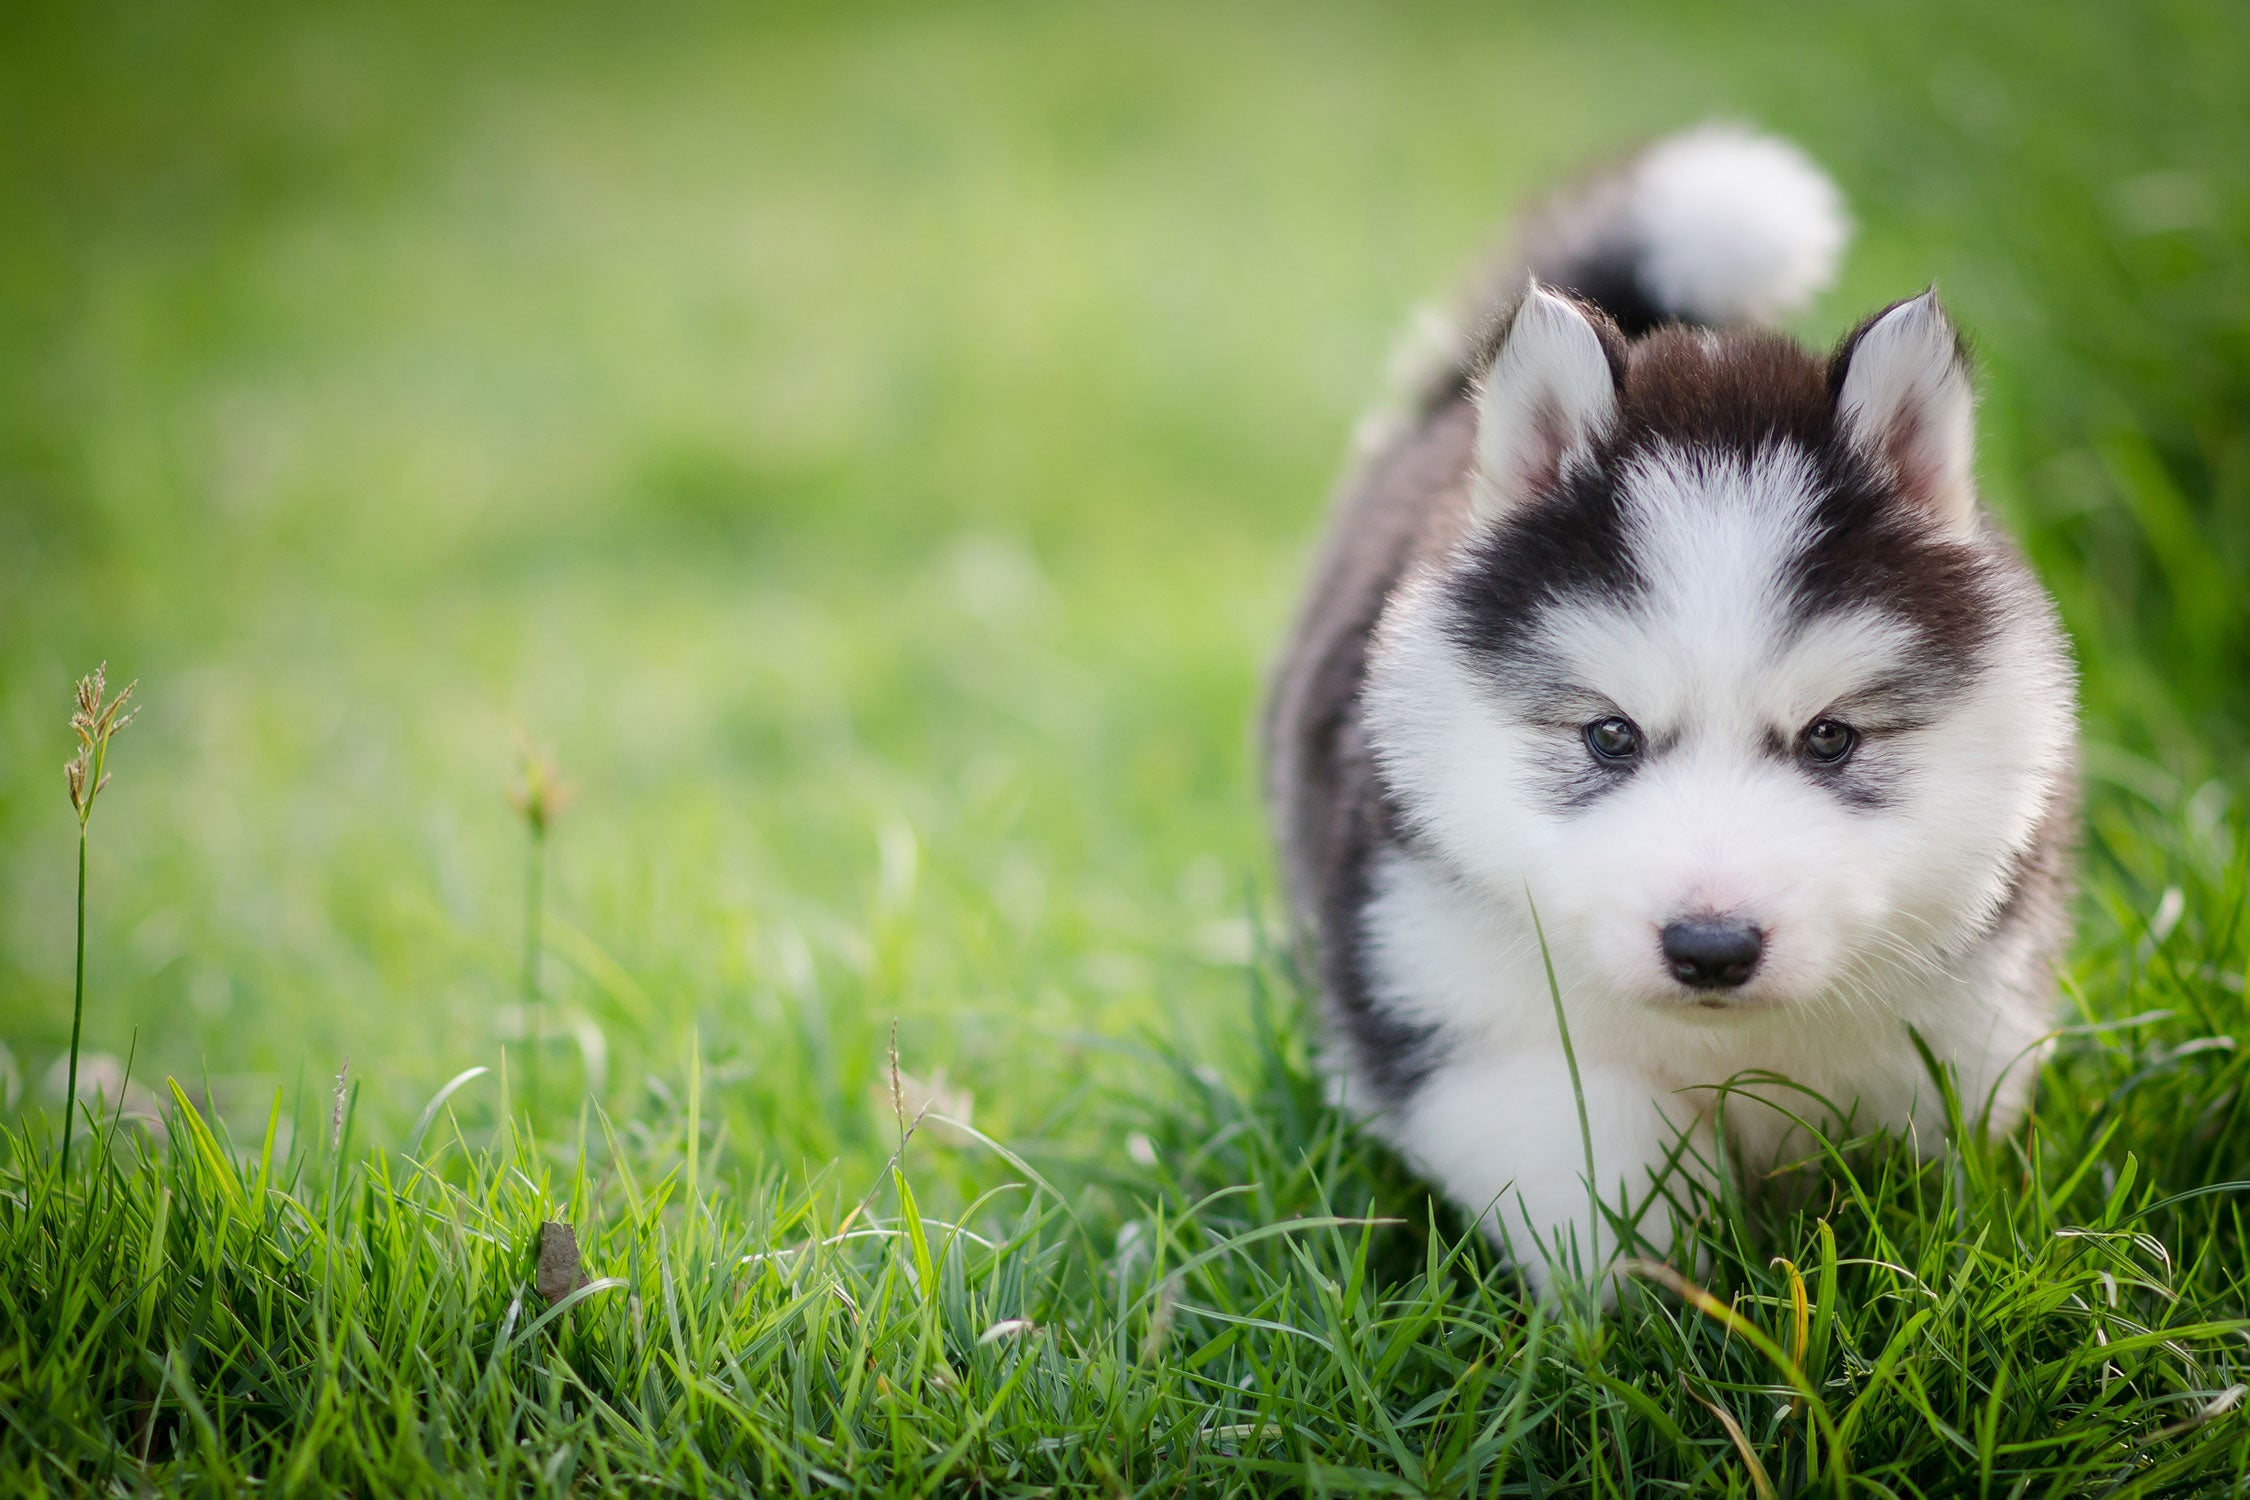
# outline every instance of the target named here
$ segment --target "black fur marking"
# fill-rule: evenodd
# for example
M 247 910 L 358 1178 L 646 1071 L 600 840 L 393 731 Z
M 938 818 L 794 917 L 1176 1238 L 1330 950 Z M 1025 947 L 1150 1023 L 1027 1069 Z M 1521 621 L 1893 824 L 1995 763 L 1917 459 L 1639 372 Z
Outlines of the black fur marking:
M 1519 507 L 1507 520 L 1472 543 L 1469 556 L 1450 578 L 1451 636 L 1465 651 L 1494 668 L 1532 668 L 1543 663 L 1537 628 L 1544 610 L 1590 596 L 1629 606 L 1645 591 L 1646 583 L 1627 546 L 1622 499 L 1604 472 L 1581 466 L 1564 475 L 1558 488 Z
M 1788 581 L 1793 615 L 1801 625 L 1837 612 L 1875 608 L 1912 626 L 1922 643 L 1914 655 L 1915 696 L 1944 701 L 1964 689 L 1999 626 L 2002 585 L 1972 544 L 1941 535 L 1918 511 L 1877 480 L 1868 464 L 1852 451 L 1833 448 L 1819 455 L 1820 487 L 1813 513 L 1814 541 L 1794 559 Z
M 1386 846 L 1411 849 L 1413 840 L 1387 794 L 1363 805 L 1350 819 L 1335 879 L 1325 893 L 1321 929 L 1339 939 L 1321 943 L 1319 955 L 1323 988 L 1330 1000 L 1330 1013 L 1348 1040 L 1359 1073 L 1374 1087 L 1382 1103 L 1393 1103 L 1413 1093 L 1435 1068 L 1436 1028 L 1404 1021 L 1384 1008 L 1374 995 L 1365 949 L 1364 923 L 1372 895 L 1372 872 L 1376 857 Z
M 1565 265 L 1535 267 L 1535 271 L 1545 283 L 1601 310 L 1627 337 L 1637 337 L 1675 318 L 1647 294 L 1638 277 L 1638 267 L 1644 257 L 1638 248 L 1616 243 Z

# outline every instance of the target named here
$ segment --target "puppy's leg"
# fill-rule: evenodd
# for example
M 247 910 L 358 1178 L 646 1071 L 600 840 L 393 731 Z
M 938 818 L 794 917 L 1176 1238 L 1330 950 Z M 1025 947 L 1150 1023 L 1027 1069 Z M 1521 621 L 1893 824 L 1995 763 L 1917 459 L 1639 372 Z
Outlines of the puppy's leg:
M 1586 1148 L 1568 1067 L 1559 1051 L 1458 1059 L 1439 1068 L 1392 1121 L 1389 1133 L 1397 1144 L 1456 1201 L 1484 1211 L 1482 1224 L 1542 1295 L 1551 1295 L 1557 1277 L 1598 1277 L 1618 1253 L 1611 1214 L 1630 1225 L 1628 1248 L 1660 1256 L 1669 1250 L 1675 1231 L 1669 1206 L 1653 1189 L 1669 1163 L 1682 1174 L 1697 1170 L 1697 1155 L 1708 1161 L 1708 1127 L 1689 1097 L 1668 1092 L 1636 1068 L 1581 1059 L 1580 1074 L 1601 1207 L 1597 1216 L 1586 1181 Z

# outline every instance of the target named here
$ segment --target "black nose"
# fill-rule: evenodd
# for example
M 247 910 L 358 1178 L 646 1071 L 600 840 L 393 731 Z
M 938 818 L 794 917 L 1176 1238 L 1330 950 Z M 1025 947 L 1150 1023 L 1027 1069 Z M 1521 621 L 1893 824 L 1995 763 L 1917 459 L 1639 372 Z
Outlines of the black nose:
M 1671 922 L 1662 929 L 1661 948 L 1673 974 L 1681 983 L 1700 989 L 1735 988 L 1748 981 L 1762 953 L 1762 932 L 1752 924 L 1728 918 L 1700 917 Z

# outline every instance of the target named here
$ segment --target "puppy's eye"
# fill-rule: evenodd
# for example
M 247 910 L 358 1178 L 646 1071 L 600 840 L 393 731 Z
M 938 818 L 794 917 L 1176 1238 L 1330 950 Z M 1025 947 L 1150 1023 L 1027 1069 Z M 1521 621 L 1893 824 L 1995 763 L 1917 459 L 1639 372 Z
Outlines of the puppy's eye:
M 1836 764 L 1848 757 L 1856 746 L 1859 736 L 1852 727 L 1838 720 L 1823 718 L 1813 722 L 1803 732 L 1802 743 L 1805 754 L 1813 761 L 1824 764 Z
M 1607 762 L 1628 761 L 1638 756 L 1641 748 L 1640 731 L 1628 720 L 1619 716 L 1612 716 L 1586 724 L 1584 738 L 1591 753 L 1599 760 Z

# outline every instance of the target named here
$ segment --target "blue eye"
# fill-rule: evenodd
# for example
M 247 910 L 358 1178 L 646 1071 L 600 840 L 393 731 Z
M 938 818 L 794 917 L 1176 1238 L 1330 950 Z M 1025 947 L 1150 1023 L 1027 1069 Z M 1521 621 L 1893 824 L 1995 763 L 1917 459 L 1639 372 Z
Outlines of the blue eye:
M 1858 742 L 1858 734 L 1851 726 L 1831 718 L 1823 718 L 1815 721 L 1804 730 L 1801 741 L 1804 752 L 1811 760 L 1824 765 L 1839 764 L 1850 755 Z
M 1597 760 L 1612 763 L 1630 761 L 1639 755 L 1641 748 L 1641 733 L 1629 720 L 1619 716 L 1611 716 L 1587 724 L 1584 729 L 1585 743 Z

